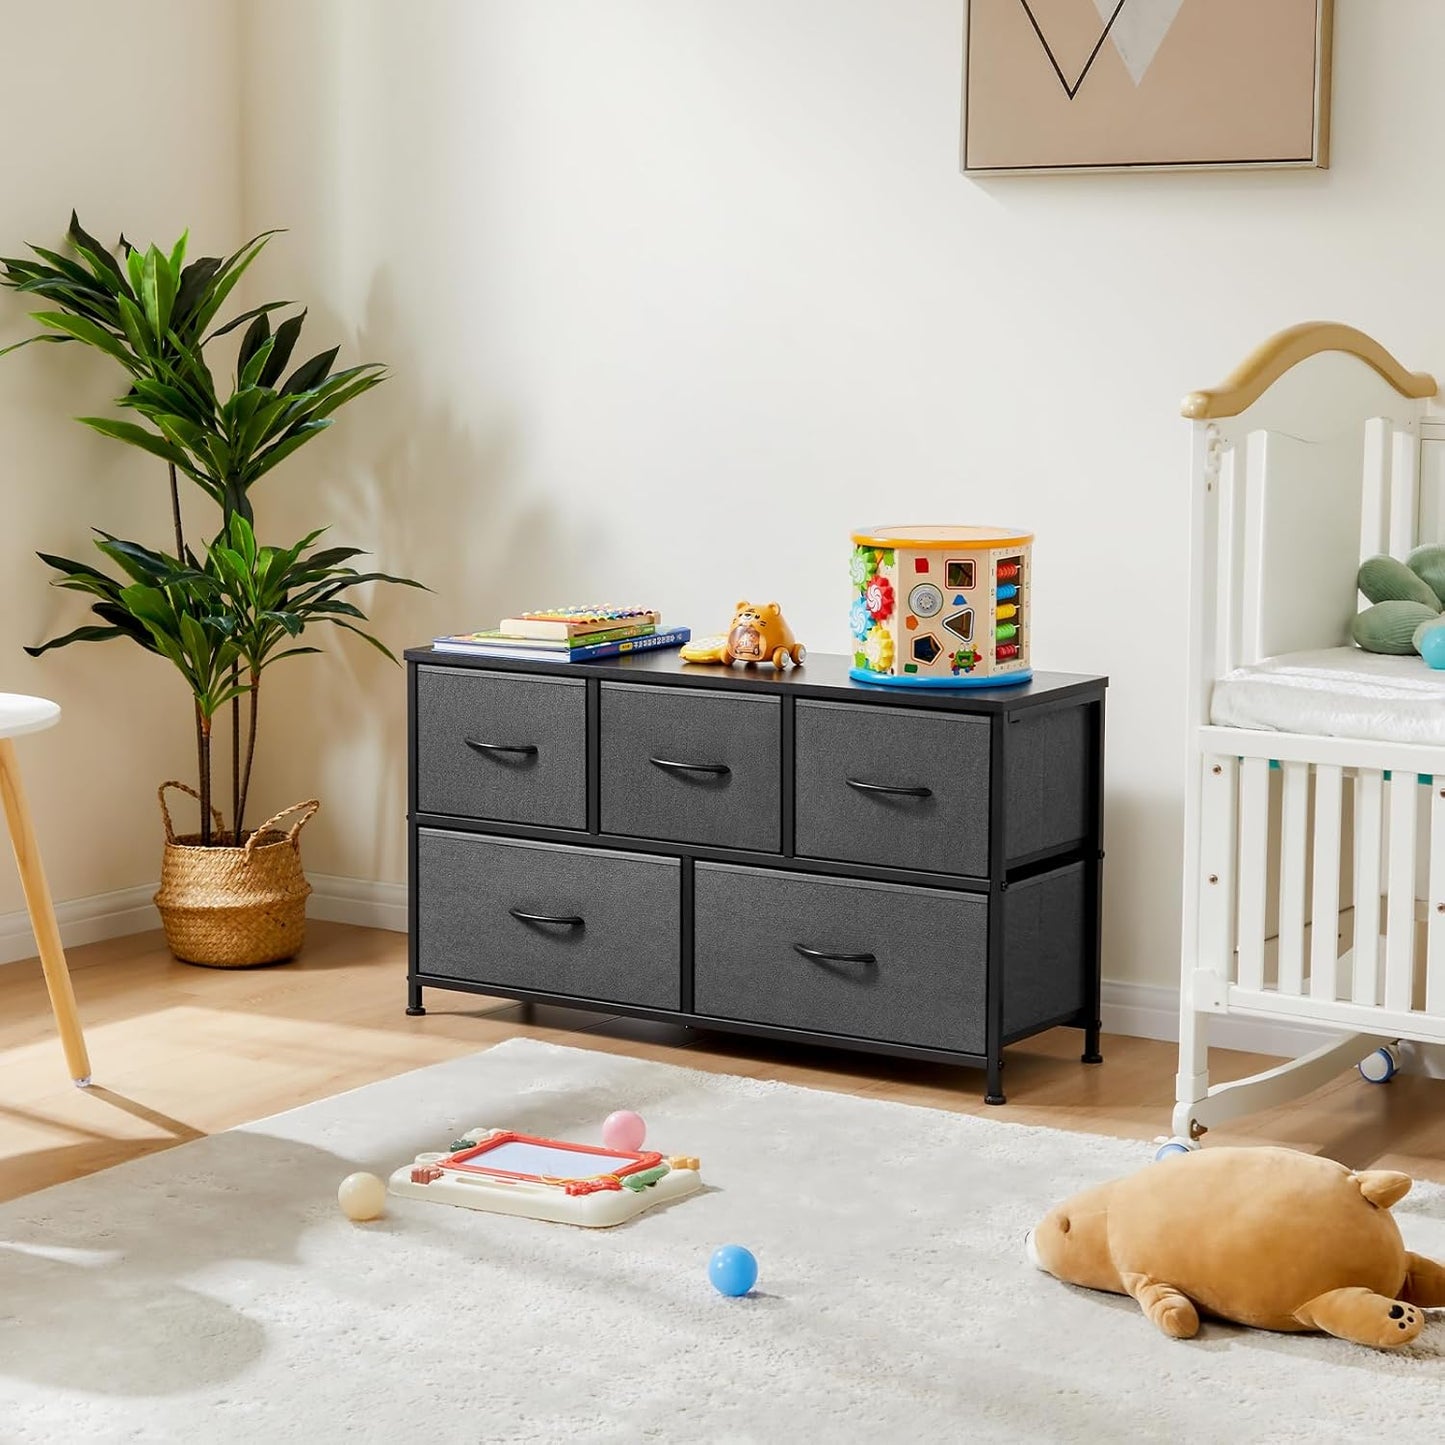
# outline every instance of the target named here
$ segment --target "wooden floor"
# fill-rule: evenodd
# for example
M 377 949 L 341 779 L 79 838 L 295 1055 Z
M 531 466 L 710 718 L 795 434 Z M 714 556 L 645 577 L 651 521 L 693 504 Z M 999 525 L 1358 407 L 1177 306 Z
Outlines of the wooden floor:
M 1105 1035 L 1103 1066 L 1082 1066 L 1078 1032 L 1057 1030 L 1009 1050 L 1005 1075 L 1007 1106 L 984 1106 L 981 1072 L 830 1050 L 806 1049 L 589 1013 L 430 991 L 424 1018 L 404 1015 L 405 940 L 394 933 L 317 923 L 300 960 L 255 971 L 215 971 L 176 963 L 156 932 L 73 950 L 70 960 L 94 1068 L 95 1085 L 82 1092 L 68 1080 L 36 962 L 0 967 L 0 1199 L 9 1198 L 518 1035 L 814 1087 L 986 1115 L 989 1119 L 1147 1139 L 1169 1132 L 1175 1053 L 1173 1044 Z M 1357 1167 L 1375 1163 L 1445 1182 L 1445 1082 L 1404 1075 L 1387 1087 L 1371 1087 L 1350 1072 L 1304 1101 L 1211 1134 L 1210 1142 L 1271 1142 L 1328 1154 Z M 1236 1077 L 1268 1063 L 1259 1056 L 1215 1052 L 1216 1078 Z

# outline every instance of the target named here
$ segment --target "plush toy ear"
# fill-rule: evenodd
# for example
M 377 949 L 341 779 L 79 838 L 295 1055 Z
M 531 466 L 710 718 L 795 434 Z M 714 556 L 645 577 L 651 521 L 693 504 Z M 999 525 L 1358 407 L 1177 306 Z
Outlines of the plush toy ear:
M 1412 1185 L 1411 1177 L 1395 1171 L 1366 1171 L 1357 1173 L 1353 1176 L 1365 1198 L 1381 1209 L 1388 1209 L 1408 1193 Z
M 735 609 L 736 612 L 741 612 L 749 609 L 749 604 L 746 599 L 742 599 L 737 602 Z
M 780 616 L 780 607 L 778 603 L 773 602 L 768 604 L 767 609 L 768 613 L 773 616 Z

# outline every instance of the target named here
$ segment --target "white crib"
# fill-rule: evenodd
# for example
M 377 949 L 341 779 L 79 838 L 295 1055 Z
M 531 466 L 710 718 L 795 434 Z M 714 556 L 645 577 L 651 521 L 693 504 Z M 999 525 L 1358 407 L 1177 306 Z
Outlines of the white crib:
M 1362 604 L 1353 578 L 1360 558 L 1385 551 L 1402 558 L 1420 541 L 1445 541 L 1445 420 L 1431 410 L 1435 379 L 1407 371 L 1373 339 L 1347 326 L 1308 322 L 1266 341 L 1220 388 L 1191 394 L 1183 408 L 1192 425 L 1192 576 L 1180 1046 L 1173 1147 L 1186 1147 L 1214 1124 L 1300 1096 L 1385 1044 L 1379 1073 L 1389 1075 L 1397 1040 L 1445 1044 L 1445 673 L 1431 673 L 1419 659 L 1377 659 L 1349 650 L 1348 623 Z M 1220 1013 L 1339 1032 L 1339 1039 L 1265 1073 L 1210 1087 L 1208 1019 Z M 1366 665 L 1378 669 L 1380 697 L 1351 674 Z M 1217 721 L 1233 705 L 1235 726 Z M 1332 721 L 1299 726 L 1300 715 Z

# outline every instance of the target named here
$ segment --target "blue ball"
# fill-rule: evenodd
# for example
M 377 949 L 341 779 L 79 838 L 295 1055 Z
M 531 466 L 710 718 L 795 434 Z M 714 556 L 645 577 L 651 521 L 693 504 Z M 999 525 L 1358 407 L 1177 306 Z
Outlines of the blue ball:
M 1428 628 L 1418 638 L 1418 650 L 1425 661 L 1432 669 L 1445 669 L 1445 622 Z
M 721 1294 L 731 1297 L 739 1297 L 747 1294 L 755 1285 L 758 1275 L 758 1264 L 754 1255 L 746 1248 L 736 1245 L 724 1245 L 716 1249 L 709 1260 L 708 1273 L 711 1283 Z

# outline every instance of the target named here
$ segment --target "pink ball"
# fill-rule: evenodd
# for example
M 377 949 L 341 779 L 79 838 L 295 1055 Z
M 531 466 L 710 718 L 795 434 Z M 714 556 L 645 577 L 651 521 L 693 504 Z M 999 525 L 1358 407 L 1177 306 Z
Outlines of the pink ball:
M 630 1110 L 618 1110 L 609 1115 L 602 1125 L 602 1139 L 605 1146 L 619 1151 L 636 1152 L 641 1150 L 646 1134 L 646 1124 L 640 1115 Z

